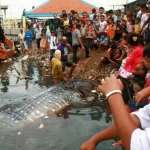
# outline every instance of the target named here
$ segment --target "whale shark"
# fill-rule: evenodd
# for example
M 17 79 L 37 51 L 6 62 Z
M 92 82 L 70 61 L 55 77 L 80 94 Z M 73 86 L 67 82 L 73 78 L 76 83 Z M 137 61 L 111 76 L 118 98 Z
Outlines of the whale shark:
M 3 121 L 5 122 L 4 124 L 0 124 L 0 126 L 7 127 L 5 126 L 11 127 L 12 125 L 16 125 L 18 122 L 23 121 L 28 121 L 26 120 L 32 121 L 35 119 L 42 117 L 51 115 L 63 108 L 70 105 L 82 104 L 86 102 L 81 101 L 86 98 L 94 87 L 94 83 L 93 80 L 87 79 L 74 79 L 74 80 L 67 82 L 63 82 L 59 84 L 51 86 L 51 87 L 37 94 L 32 96 L 25 101 L 21 104 L 15 105 L 6 105 L 0 108 L 1 113 L 0 118 L 1 121 L 3 116 Z

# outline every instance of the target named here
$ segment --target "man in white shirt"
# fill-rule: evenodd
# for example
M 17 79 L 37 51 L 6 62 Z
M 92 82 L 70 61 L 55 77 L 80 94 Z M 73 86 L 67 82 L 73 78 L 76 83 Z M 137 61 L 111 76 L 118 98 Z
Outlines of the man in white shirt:
M 136 6 L 136 8 L 135 8 L 137 12 L 136 18 L 139 17 L 141 18 L 141 12 L 142 14 L 140 7 L 140 3 L 137 3 Z
M 24 45 L 24 37 L 25 33 L 24 33 L 23 29 L 21 29 L 19 34 L 18 35 L 18 39 L 20 42 L 21 53 L 23 53 Z
M 103 15 L 101 15 L 100 18 L 100 25 L 99 32 L 101 33 L 106 31 L 107 26 L 107 22 L 105 20 Z
M 55 35 L 55 31 L 51 31 L 50 44 L 50 62 L 52 59 L 54 54 L 56 49 L 57 49 L 58 41 L 58 39 Z
M 141 20 L 141 24 L 140 25 L 142 30 L 143 28 L 143 24 L 144 26 L 145 22 L 147 22 L 147 21 L 149 17 L 149 16 L 146 10 L 146 4 L 145 3 L 141 3 L 140 5 L 141 13 L 142 11 Z

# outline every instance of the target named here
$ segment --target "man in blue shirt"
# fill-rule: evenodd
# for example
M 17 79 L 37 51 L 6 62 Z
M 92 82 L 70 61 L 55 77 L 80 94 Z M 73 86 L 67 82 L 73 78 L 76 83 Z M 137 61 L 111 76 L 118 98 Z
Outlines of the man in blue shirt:
M 68 58 L 69 50 L 72 51 L 72 49 L 71 45 L 67 43 L 67 37 L 63 36 L 61 40 L 61 42 L 57 47 L 57 49 L 61 51 L 61 60 L 63 64 L 63 71 L 65 71 L 65 68 L 66 66 L 70 68 L 69 77 L 72 77 L 72 74 L 76 66 L 76 64 L 70 61 L 69 60 Z
M 28 47 L 28 51 L 30 54 L 32 47 L 32 34 L 27 27 L 25 34 L 24 38 L 25 38 L 26 43 Z

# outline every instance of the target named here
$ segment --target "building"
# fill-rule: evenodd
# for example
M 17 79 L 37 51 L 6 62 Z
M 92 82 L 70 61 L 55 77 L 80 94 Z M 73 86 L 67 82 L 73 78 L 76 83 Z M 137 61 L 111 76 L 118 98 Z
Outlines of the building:
M 94 6 L 85 2 L 86 1 L 80 0 L 48 0 L 48 1 L 42 4 L 38 7 L 37 7 L 32 10 L 28 12 L 26 12 L 26 17 L 30 18 L 43 17 L 53 17 L 53 14 L 61 14 L 62 12 L 62 10 L 66 10 L 67 13 L 70 13 L 71 10 L 74 10 L 78 12 L 79 13 L 83 13 L 81 12 L 85 11 L 89 13 L 91 13 L 93 8 L 96 8 L 96 6 Z

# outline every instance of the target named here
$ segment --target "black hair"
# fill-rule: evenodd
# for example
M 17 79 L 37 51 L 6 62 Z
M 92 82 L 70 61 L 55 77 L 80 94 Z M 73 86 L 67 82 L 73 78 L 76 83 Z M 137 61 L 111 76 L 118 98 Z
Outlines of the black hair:
M 146 3 L 141 3 L 140 6 L 142 8 L 146 8 Z
M 103 32 L 100 34 L 106 36 L 106 34 L 107 33 Z
M 109 10 L 110 15 L 111 14 L 114 14 L 113 10 Z
M 135 21 L 133 19 L 128 22 L 132 22 L 133 26 L 135 23 Z
M 124 33 L 128 34 L 128 31 L 127 30 L 123 30 L 122 33 Z
M 130 33 L 128 36 L 127 40 L 129 44 L 133 46 L 137 46 L 139 43 L 138 38 L 139 40 L 139 38 L 137 33 Z
M 66 12 L 65 14 L 64 12 L 63 17 L 67 17 L 68 16 Z
M 92 10 L 92 13 L 96 13 L 96 9 L 94 7 Z
M 141 3 L 137 3 L 136 6 L 140 6 Z
M 96 13 L 93 17 L 94 20 L 97 16 Z
M 142 20 L 140 19 L 142 18 L 138 17 L 134 20 L 138 20 L 140 22 Z
M 104 15 L 99 16 L 105 18 Z
M 114 21 L 114 19 L 115 18 L 111 17 L 107 20 L 109 21 L 110 20 Z
M 75 11 L 73 10 L 69 11 L 73 14 L 75 14 Z
M 121 10 L 120 9 L 116 10 L 121 13 Z
M 104 7 L 100 7 L 99 9 L 103 9 L 104 11 Z
M 111 45 L 111 49 L 113 50 L 117 49 L 117 43 L 116 45 L 115 43 Z
M 146 57 L 146 55 L 149 59 L 150 57 L 150 44 L 148 44 L 145 48 L 143 52 L 143 57 Z
M 76 23 L 76 28 L 80 28 L 81 26 L 82 25 L 78 23 L 77 25 Z

